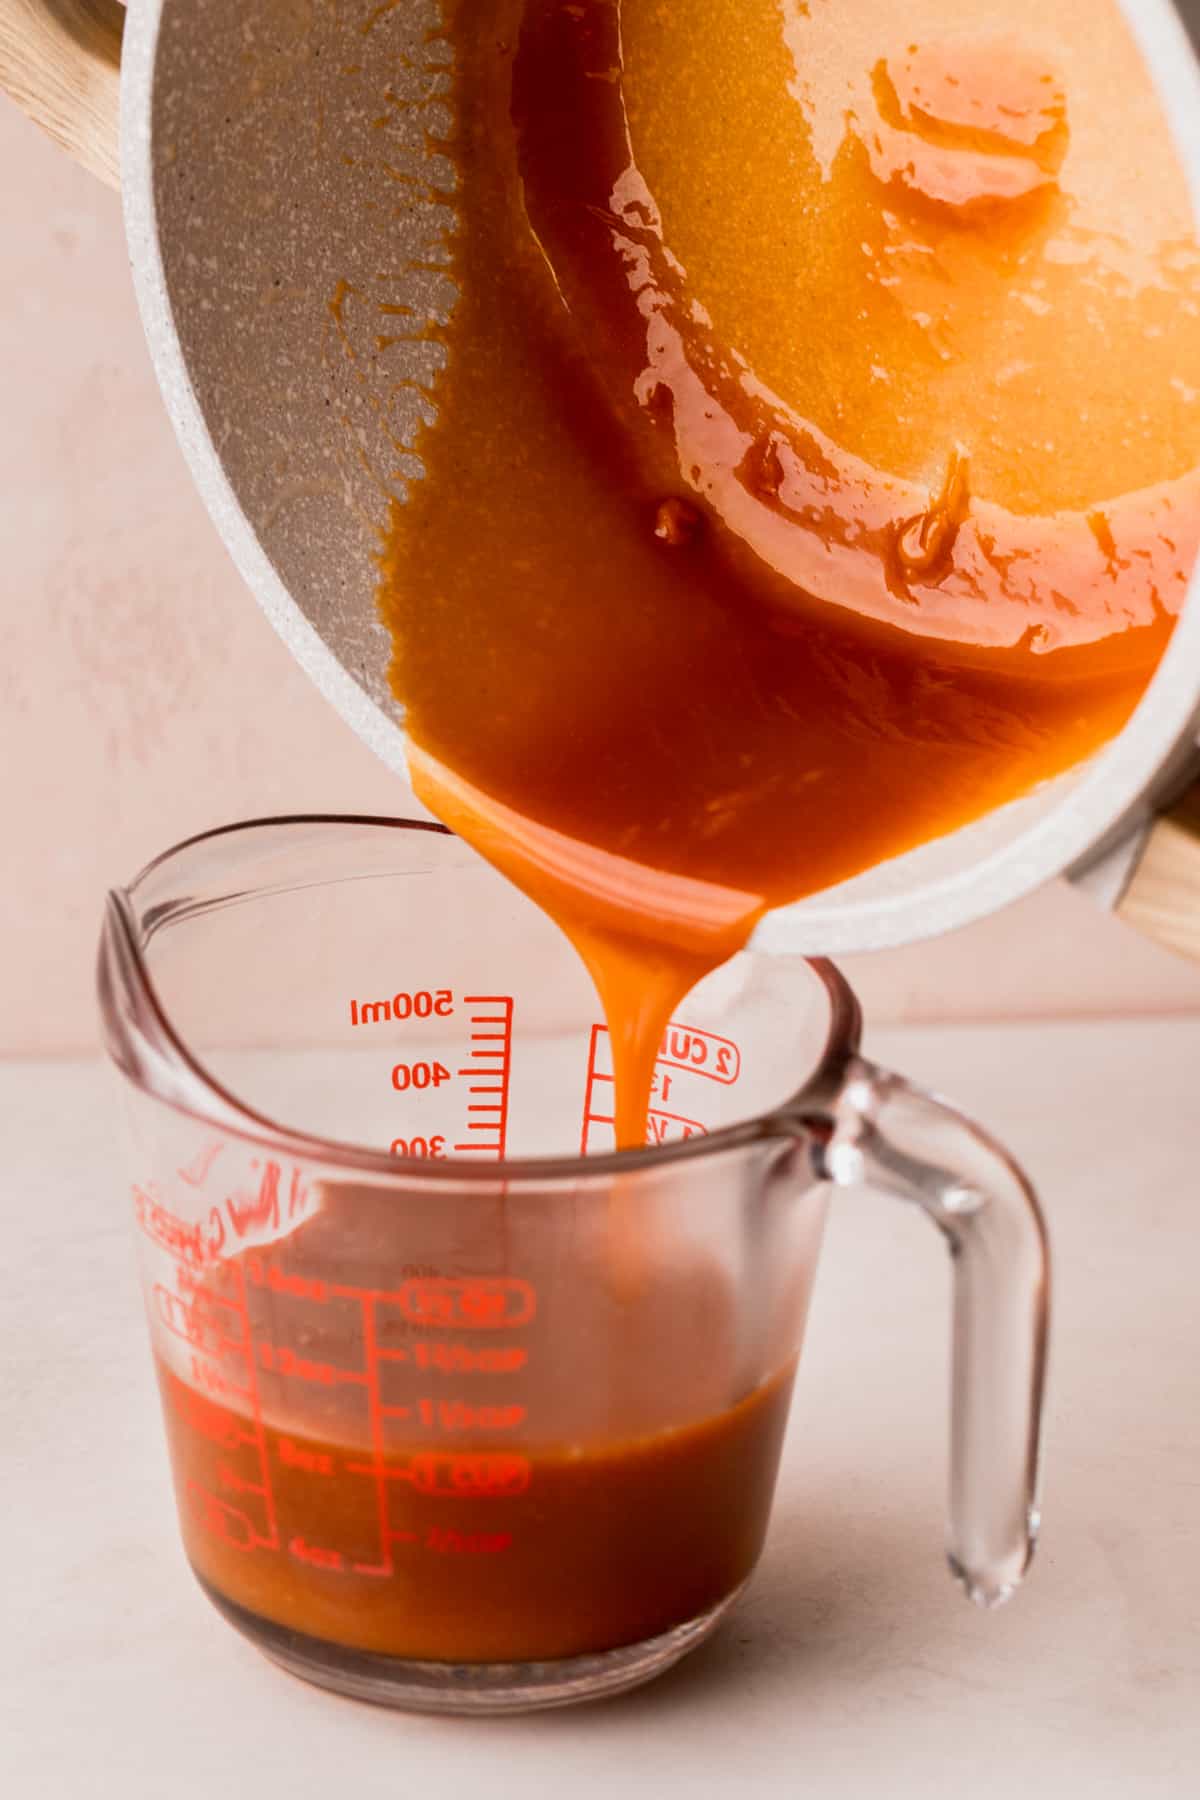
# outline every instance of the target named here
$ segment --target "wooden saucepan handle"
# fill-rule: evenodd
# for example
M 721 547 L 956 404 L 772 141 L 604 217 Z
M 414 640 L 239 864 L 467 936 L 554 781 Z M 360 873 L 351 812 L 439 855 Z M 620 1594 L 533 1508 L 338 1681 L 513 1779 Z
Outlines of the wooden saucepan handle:
M 1137 865 L 1116 908 L 1118 915 L 1145 935 L 1178 952 L 1200 962 L 1200 782 L 1196 783 L 1152 825 Z
M 125 12 L 118 0 L 0 0 L 0 89 L 80 163 L 113 187 L 119 185 L 119 71 Z

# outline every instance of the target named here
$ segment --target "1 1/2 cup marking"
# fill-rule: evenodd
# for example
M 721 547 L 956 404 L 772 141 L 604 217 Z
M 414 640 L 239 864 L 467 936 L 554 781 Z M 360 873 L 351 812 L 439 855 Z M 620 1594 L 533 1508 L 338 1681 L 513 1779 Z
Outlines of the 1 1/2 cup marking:
M 703 1135 L 722 1121 L 719 1109 L 715 1121 L 708 1109 L 718 1100 L 714 1090 L 735 1088 L 743 1072 L 740 1046 L 731 1038 L 672 1019 L 665 1031 L 656 1056 L 645 1143 L 660 1144 Z M 614 1078 L 611 1038 L 606 1024 L 597 1022 L 592 1025 L 586 1073 L 580 1145 L 581 1154 L 614 1148 Z M 703 1116 L 693 1116 L 691 1107 Z

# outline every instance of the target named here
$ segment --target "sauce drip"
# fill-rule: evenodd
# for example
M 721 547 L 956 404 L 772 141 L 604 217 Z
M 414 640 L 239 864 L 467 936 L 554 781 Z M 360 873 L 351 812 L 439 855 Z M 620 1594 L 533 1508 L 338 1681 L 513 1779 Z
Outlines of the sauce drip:
M 983 0 L 966 10 L 915 0 L 895 30 L 870 0 L 708 0 L 701 30 L 642 0 L 489 0 L 452 10 L 457 168 L 456 301 L 432 424 L 419 444 L 427 475 L 393 511 L 381 591 L 420 797 L 554 916 L 588 962 L 614 1035 L 619 1143 L 641 1144 L 653 1056 L 670 1013 L 696 980 L 743 944 L 764 909 L 819 890 L 980 816 L 1083 760 L 1124 725 L 1162 653 L 1184 594 L 1200 527 L 1200 267 L 1182 180 L 1146 80 L 1116 9 Z M 1110 154 L 1117 123 L 1145 149 L 1134 169 Z

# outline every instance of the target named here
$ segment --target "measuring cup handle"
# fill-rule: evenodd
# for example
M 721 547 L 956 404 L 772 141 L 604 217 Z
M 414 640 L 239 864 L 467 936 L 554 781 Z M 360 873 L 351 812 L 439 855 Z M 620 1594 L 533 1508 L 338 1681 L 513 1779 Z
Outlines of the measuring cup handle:
M 833 1130 L 825 1151 L 827 1173 L 836 1184 L 863 1183 L 919 1205 L 943 1233 L 950 1247 L 954 1281 L 952 1395 L 947 1550 L 950 1566 L 972 1599 L 986 1608 L 1003 1603 L 1019 1585 L 1032 1557 L 1038 1527 L 1037 1494 L 1040 1432 L 1049 1313 L 1049 1253 L 1045 1227 L 1034 1192 L 1018 1166 L 987 1134 L 941 1100 L 860 1059 L 855 1059 L 833 1107 Z

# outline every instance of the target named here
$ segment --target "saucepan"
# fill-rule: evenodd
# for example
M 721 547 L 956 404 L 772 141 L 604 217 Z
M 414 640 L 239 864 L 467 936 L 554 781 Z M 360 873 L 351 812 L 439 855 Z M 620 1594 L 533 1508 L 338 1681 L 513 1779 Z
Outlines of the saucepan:
M 379 312 L 444 320 L 454 297 L 447 240 L 453 228 L 454 168 L 428 146 L 449 131 L 453 91 L 437 0 L 136 0 L 126 11 L 114 0 L 0 0 L 0 85 L 98 175 L 121 186 L 137 293 L 162 394 L 202 496 L 241 573 L 294 655 L 347 722 L 404 778 L 403 714 L 387 687 L 388 641 L 375 615 L 375 555 L 391 497 L 422 472 L 415 448 L 431 408 L 432 344 L 418 336 L 379 355 Z M 847 953 L 913 940 L 957 927 L 1065 874 L 1147 933 L 1200 958 L 1200 587 L 1193 581 L 1167 650 L 1143 699 L 1118 737 L 1082 767 L 958 831 L 763 919 L 753 942 L 765 951 Z M 1200 220 L 1200 0 L 1122 0 L 1127 26 L 1154 84 Z M 1137 157 L 1139 147 L 1113 132 L 1113 159 Z M 390 150 L 380 157 L 382 120 Z

